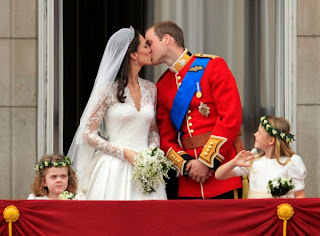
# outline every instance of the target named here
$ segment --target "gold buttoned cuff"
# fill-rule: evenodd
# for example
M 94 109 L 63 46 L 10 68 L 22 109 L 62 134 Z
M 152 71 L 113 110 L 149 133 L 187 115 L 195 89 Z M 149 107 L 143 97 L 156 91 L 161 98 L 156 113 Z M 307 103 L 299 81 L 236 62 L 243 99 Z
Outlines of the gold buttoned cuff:
M 185 160 L 176 152 L 171 148 L 170 148 L 167 153 L 166 155 L 168 159 L 172 161 L 175 167 L 177 168 L 181 175 L 183 175 L 184 166 L 186 162 L 186 160 Z M 178 152 L 182 155 L 183 154 L 187 154 L 184 152 Z
M 223 144 L 227 141 L 227 139 L 223 137 L 212 135 L 211 135 L 204 147 L 198 159 L 204 164 L 211 168 L 215 167 L 214 166 L 214 158 L 221 162 L 225 159 L 224 158 L 220 153 L 219 155 L 219 150 Z

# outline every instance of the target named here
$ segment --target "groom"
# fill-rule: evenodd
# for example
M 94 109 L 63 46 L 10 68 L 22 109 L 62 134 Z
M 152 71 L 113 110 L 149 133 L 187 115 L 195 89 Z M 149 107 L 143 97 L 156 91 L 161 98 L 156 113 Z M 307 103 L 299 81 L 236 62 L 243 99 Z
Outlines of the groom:
M 152 60 L 154 65 L 167 64 L 169 68 L 160 78 L 157 84 L 157 119 L 161 144 L 161 148 L 175 165 L 180 174 L 179 178 L 178 197 L 186 199 L 190 198 L 195 199 L 200 198 L 204 199 L 211 198 L 237 198 L 237 189 L 242 187 L 240 176 L 222 181 L 215 179 L 213 172 L 219 165 L 229 161 L 236 155 L 235 142 L 240 131 L 242 112 L 240 99 L 235 80 L 223 59 L 217 56 L 204 54 L 192 54 L 184 47 L 184 38 L 182 29 L 173 22 L 167 21 L 155 24 L 147 30 L 145 37 L 152 51 Z M 172 198 L 170 190 L 167 197 Z

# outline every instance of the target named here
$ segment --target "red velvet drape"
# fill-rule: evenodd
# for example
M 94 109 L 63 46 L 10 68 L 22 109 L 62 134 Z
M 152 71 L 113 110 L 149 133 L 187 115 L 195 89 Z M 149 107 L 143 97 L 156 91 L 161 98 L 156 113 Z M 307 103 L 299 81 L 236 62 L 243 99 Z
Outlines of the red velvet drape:
M 283 203 L 289 203 L 294 209 L 294 214 L 287 224 L 287 235 L 320 235 L 320 200 L 316 198 L 308 198 L 304 199 L 274 199 L 252 200 L 190 200 L 168 201 L 75 201 L 33 200 L 0 200 L 0 235 L 8 235 L 8 224 L 3 217 L 3 209 L 10 205 L 15 205 L 20 213 L 20 219 L 13 224 L 13 235 L 122 235 L 249 235 L 282 235 L 283 223 L 277 216 L 277 206 Z

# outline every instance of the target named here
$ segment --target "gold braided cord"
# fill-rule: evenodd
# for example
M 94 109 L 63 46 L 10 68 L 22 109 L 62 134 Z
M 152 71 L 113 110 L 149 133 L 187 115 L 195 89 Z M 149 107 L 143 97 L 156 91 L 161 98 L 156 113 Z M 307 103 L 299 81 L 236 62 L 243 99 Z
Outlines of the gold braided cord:
M 286 203 L 282 204 L 277 207 L 277 214 L 279 218 L 280 219 L 284 221 L 283 224 L 283 236 L 286 236 L 287 234 L 287 220 L 288 220 L 293 216 L 294 212 L 293 208 L 290 204 Z
M 20 215 L 19 211 L 16 206 L 12 205 L 10 205 L 5 208 L 3 212 L 4 219 L 8 222 L 9 232 L 9 236 L 12 236 L 12 222 L 14 222 L 18 220 Z

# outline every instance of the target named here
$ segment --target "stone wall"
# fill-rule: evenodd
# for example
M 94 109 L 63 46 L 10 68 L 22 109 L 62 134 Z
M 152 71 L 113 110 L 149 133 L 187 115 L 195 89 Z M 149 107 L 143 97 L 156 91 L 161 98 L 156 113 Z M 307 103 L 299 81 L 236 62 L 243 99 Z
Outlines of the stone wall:
M 320 172 L 318 166 L 320 169 L 320 83 L 320 1 L 316 0 L 298 0 L 297 3 L 298 22 L 297 35 L 297 116 L 297 153 L 302 156 L 308 171 L 306 182 L 306 192 L 308 197 L 320 197 Z
M 0 199 L 23 199 L 27 197 L 30 192 L 30 186 L 33 180 L 34 171 L 33 169 L 36 159 L 36 138 L 37 116 L 37 0 L 0 0 L 0 133 L 0 171 L 1 175 L 0 180 Z

